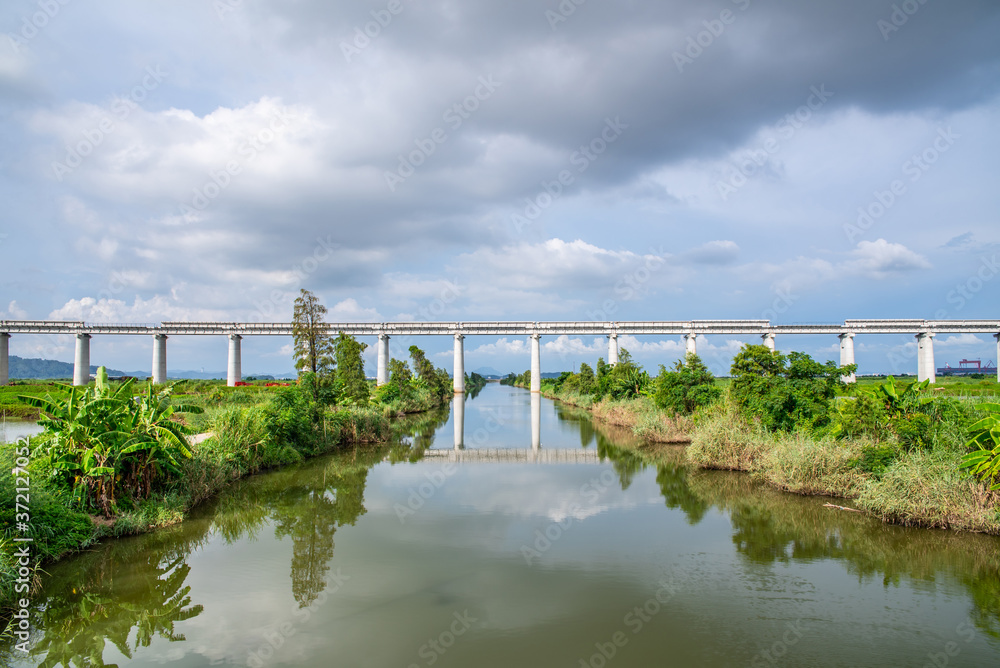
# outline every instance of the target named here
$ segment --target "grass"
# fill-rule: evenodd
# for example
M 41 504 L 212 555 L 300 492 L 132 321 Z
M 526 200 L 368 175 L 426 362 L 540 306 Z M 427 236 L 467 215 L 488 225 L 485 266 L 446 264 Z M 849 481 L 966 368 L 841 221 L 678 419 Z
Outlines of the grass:
M 112 521 L 91 516 L 73 509 L 65 491 L 58 489 L 41 466 L 41 457 L 33 456 L 31 468 L 31 535 L 35 568 L 86 547 L 103 538 L 137 534 L 179 523 L 196 504 L 208 499 L 235 480 L 254 473 L 302 461 L 306 457 L 325 453 L 352 444 L 383 442 L 393 436 L 392 421 L 396 416 L 437 408 L 442 399 L 420 392 L 397 405 L 366 407 L 329 407 L 321 410 L 317 421 L 295 408 L 275 411 L 270 403 L 276 389 L 256 385 L 231 389 L 217 382 L 178 383 L 174 392 L 175 402 L 203 406 L 205 414 L 183 416 L 187 425 L 197 432 L 212 431 L 212 436 L 192 446 L 192 457 L 182 461 L 182 474 L 171 484 L 133 508 L 123 509 Z M 12 537 L 24 533 L 17 530 L 14 499 L 16 494 L 13 475 L 0 475 L 0 550 L 0 611 L 14 601 L 17 564 L 13 557 Z M 59 390 L 53 384 L 41 383 L 0 388 L 0 396 L 9 397 L 19 394 L 45 395 Z M 14 468 L 14 443 L 0 445 L 0 469 L 9 471 Z M 31 440 L 33 451 L 45 444 L 44 434 Z
M 941 379 L 934 395 L 948 398 L 935 403 L 931 433 L 926 449 L 907 451 L 896 441 L 875 442 L 868 438 L 840 439 L 803 432 L 772 433 L 745 419 L 727 397 L 690 417 L 672 416 L 659 409 L 646 396 L 624 401 L 595 401 L 589 396 L 555 394 L 543 386 L 544 395 L 590 411 L 591 415 L 609 424 L 628 428 L 638 440 L 624 447 L 641 451 L 652 463 L 663 464 L 670 451 L 650 444 L 685 444 L 685 462 L 697 469 L 715 469 L 748 472 L 752 480 L 795 494 L 834 496 L 853 501 L 861 509 L 889 523 L 1000 534 L 1000 495 L 960 472 L 959 466 L 967 438 L 967 426 L 977 418 L 974 406 L 1000 391 L 996 381 L 964 378 Z M 865 378 L 857 386 L 873 386 L 885 379 Z

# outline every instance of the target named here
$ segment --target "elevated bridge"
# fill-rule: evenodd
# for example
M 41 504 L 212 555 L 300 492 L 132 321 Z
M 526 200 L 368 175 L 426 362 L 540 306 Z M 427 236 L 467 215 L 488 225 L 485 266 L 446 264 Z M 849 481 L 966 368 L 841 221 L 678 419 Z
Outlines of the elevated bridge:
M 388 381 L 389 341 L 392 336 L 452 336 L 454 340 L 454 392 L 464 392 L 464 337 L 469 336 L 526 336 L 531 338 L 531 391 L 540 391 L 540 339 L 544 336 L 603 336 L 608 338 L 608 362 L 618 363 L 618 336 L 679 336 L 685 338 L 687 352 L 697 353 L 697 336 L 721 335 L 760 336 L 763 343 L 774 351 L 776 336 L 805 334 L 835 336 L 840 339 L 841 364 L 854 364 L 854 336 L 871 334 L 914 334 L 918 342 L 917 363 L 918 379 L 935 381 L 933 336 L 947 333 L 988 333 L 997 338 L 1000 359 L 1000 320 L 955 320 L 873 319 L 869 320 L 847 320 L 841 324 L 805 324 L 775 325 L 766 320 L 610 321 L 520 321 L 340 323 L 326 323 L 326 333 L 378 337 L 377 384 Z M 60 334 L 76 336 L 74 384 L 83 386 L 89 381 L 90 340 L 93 336 L 138 335 L 150 336 L 154 339 L 152 373 L 154 382 L 166 382 L 166 343 L 169 336 L 227 336 L 229 341 L 228 382 L 231 386 L 241 380 L 241 339 L 246 336 L 293 336 L 293 323 L 218 322 L 88 323 L 82 321 L 4 320 L 0 322 L 0 386 L 8 381 L 8 347 L 10 336 L 20 334 L 43 335 Z

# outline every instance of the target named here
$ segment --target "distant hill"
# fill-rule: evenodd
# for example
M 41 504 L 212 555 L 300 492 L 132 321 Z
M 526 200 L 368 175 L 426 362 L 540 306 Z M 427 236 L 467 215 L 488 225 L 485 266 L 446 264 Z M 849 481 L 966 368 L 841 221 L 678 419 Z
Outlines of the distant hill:
M 12 355 L 9 358 L 9 378 L 14 379 L 68 379 L 73 377 L 74 367 L 72 363 L 35 358 L 23 358 Z M 178 371 L 170 370 L 169 379 L 225 379 L 228 374 L 224 371 L 194 371 L 186 370 Z M 108 376 L 130 376 L 142 379 L 149 378 L 151 374 L 150 370 L 133 371 L 123 371 L 107 368 Z M 244 379 L 251 377 L 259 379 L 286 378 L 297 376 L 293 373 L 280 373 L 276 374 L 244 374 Z M 92 374 L 96 373 L 98 365 L 91 365 L 90 370 Z
M 503 374 L 495 369 L 491 367 L 479 367 L 472 372 L 477 373 L 485 378 L 502 378 L 507 374 Z
M 72 378 L 75 366 L 71 363 L 35 358 L 23 358 L 12 355 L 9 358 L 9 377 L 13 379 L 45 379 Z M 133 376 L 144 379 L 150 375 L 150 371 L 139 371 L 125 372 L 109 368 L 107 373 L 111 376 Z M 98 366 L 90 365 L 91 373 L 96 373 Z

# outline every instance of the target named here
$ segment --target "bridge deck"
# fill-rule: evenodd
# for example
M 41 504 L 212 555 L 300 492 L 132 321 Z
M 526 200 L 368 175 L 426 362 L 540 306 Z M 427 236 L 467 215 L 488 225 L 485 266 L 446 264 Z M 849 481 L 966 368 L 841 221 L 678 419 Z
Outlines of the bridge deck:
M 504 462 L 527 462 L 543 464 L 562 463 L 582 463 L 593 464 L 601 461 L 596 450 L 576 449 L 506 449 L 490 448 L 488 449 L 468 449 L 464 450 L 446 449 L 430 449 L 424 452 L 424 460 L 448 461 L 460 463 L 485 462 L 495 463 Z
M 691 333 L 704 335 L 823 334 L 838 335 L 843 333 L 866 334 L 910 334 L 920 332 L 945 333 L 1000 333 L 1000 320 L 939 320 L 897 319 L 893 320 L 847 320 L 842 324 L 813 324 L 773 325 L 765 320 L 624 321 L 614 322 L 573 321 L 561 322 L 399 322 L 377 323 L 326 323 L 327 332 L 364 336 L 452 335 L 456 334 L 473 335 L 522 336 L 537 334 L 544 336 L 605 336 L 613 333 L 619 335 L 678 336 Z M 81 321 L 48 321 L 0 320 L 0 333 L 26 334 L 189 335 L 265 335 L 292 336 L 292 323 L 201 322 L 163 322 L 156 324 L 124 323 L 88 323 Z

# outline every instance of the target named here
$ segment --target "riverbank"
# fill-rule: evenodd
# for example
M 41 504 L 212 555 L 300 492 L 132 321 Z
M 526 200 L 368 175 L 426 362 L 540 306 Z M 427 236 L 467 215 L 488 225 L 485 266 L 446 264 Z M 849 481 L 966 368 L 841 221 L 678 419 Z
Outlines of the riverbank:
M 184 404 L 203 404 L 203 414 L 184 414 L 184 422 L 195 431 L 212 430 L 212 436 L 190 442 L 191 458 L 179 460 L 180 471 L 169 484 L 112 517 L 94 516 L 76 509 L 67 491 L 56 484 L 43 464 L 46 435 L 32 440 L 28 471 L 30 482 L 30 528 L 27 534 L 17 526 L 14 476 L 0 476 L 0 498 L 6 499 L 0 517 L 0 613 L 29 592 L 17 591 L 19 577 L 33 591 L 39 586 L 39 568 L 107 539 L 144 533 L 181 522 L 196 505 L 210 498 L 236 480 L 263 471 L 298 463 L 303 460 L 349 447 L 388 441 L 399 432 L 419 427 L 414 424 L 426 419 L 437 425 L 447 413 L 448 396 L 419 387 L 384 404 L 368 406 L 326 406 L 308 401 L 300 391 L 268 392 L 253 388 L 210 388 L 194 396 L 177 393 Z M 14 555 L 13 535 L 31 537 L 32 572 L 25 578 Z M 18 453 L 13 444 L 0 448 L 0 469 L 13 470 Z
M 746 420 L 727 397 L 692 417 L 672 416 L 657 407 L 648 397 L 593 402 L 592 396 L 552 392 L 543 387 L 542 395 L 586 410 L 595 418 L 630 430 L 638 439 L 627 445 L 652 464 L 676 464 L 676 455 L 656 446 L 660 444 L 686 444 L 684 460 L 691 468 L 739 471 L 749 474 L 752 478 L 786 492 L 835 497 L 884 522 L 906 526 L 948 529 L 1000 535 L 1000 495 L 962 472 L 959 467 L 964 453 L 965 432 L 944 421 L 936 425 L 937 430 L 954 432 L 938 434 L 931 449 L 893 449 L 864 437 L 839 439 L 829 436 L 819 437 L 803 432 L 770 432 Z

